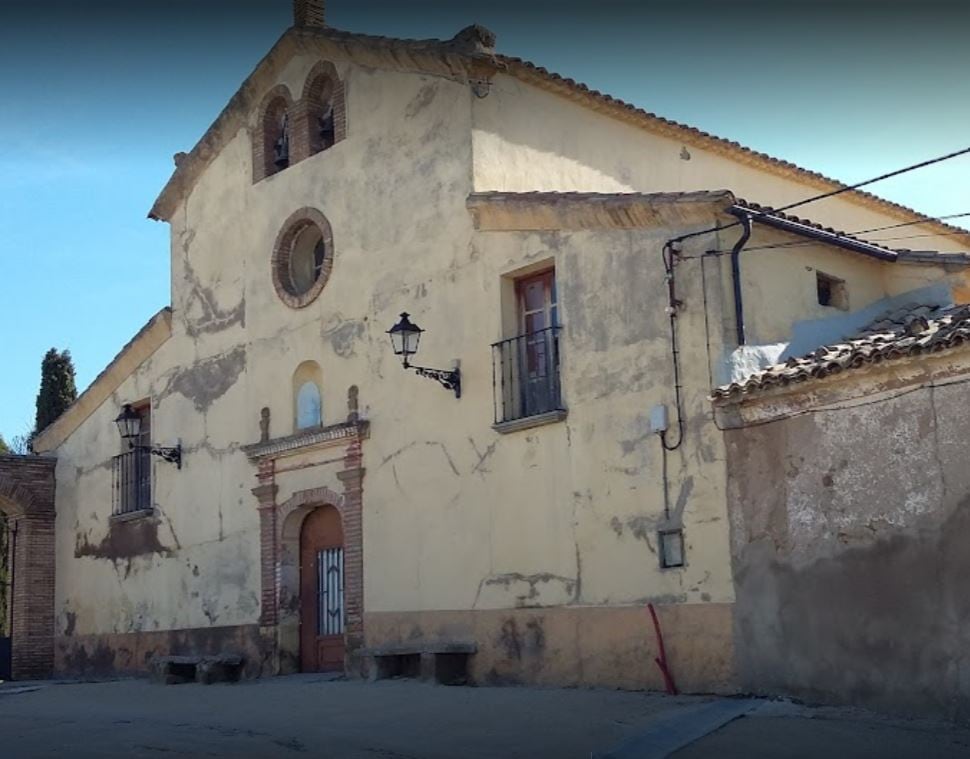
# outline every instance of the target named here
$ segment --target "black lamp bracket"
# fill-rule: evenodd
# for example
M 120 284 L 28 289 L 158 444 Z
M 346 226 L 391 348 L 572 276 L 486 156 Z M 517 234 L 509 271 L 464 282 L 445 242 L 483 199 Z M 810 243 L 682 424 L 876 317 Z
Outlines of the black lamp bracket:
M 182 467 L 182 449 L 181 442 L 174 447 L 131 445 L 132 450 L 142 450 L 159 457 L 166 462 L 175 464 L 180 471 Z
M 461 395 L 461 376 L 459 367 L 449 370 L 438 369 L 416 366 L 411 364 L 405 360 L 404 365 L 405 369 L 411 368 L 420 376 L 428 378 L 439 382 L 445 389 L 454 391 L 456 399 L 460 399 Z

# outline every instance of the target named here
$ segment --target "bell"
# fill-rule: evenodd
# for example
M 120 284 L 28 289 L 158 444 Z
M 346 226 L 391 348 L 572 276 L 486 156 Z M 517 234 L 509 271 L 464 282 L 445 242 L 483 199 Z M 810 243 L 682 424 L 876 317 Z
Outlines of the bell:
M 335 131 L 333 107 L 327 109 L 326 113 L 322 116 L 318 118 L 319 136 L 323 150 L 335 144 Z

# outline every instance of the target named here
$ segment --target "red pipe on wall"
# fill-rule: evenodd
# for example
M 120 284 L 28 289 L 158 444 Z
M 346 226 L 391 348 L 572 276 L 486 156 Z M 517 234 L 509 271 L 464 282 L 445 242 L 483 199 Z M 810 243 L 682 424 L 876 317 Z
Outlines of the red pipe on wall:
M 655 657 L 655 661 L 661 672 L 665 684 L 666 692 L 670 695 L 679 695 L 668 666 L 662 633 L 656 612 L 653 603 L 648 603 L 648 609 L 652 619 L 657 641 L 659 656 Z

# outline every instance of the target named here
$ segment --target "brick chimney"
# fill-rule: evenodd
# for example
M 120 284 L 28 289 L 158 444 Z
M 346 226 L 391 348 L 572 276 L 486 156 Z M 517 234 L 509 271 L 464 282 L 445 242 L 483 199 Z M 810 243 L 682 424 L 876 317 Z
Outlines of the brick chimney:
M 293 4 L 294 18 L 294 26 L 300 28 L 321 28 L 325 26 L 325 0 L 294 0 Z

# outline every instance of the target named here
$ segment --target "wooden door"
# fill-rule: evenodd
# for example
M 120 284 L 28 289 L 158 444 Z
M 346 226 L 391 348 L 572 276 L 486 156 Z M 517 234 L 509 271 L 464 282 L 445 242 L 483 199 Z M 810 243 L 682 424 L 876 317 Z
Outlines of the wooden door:
M 344 592 L 343 583 L 344 571 L 342 526 L 339 513 L 332 505 L 314 509 L 305 519 L 301 529 L 300 552 L 300 608 L 301 672 L 342 671 L 344 666 Z

